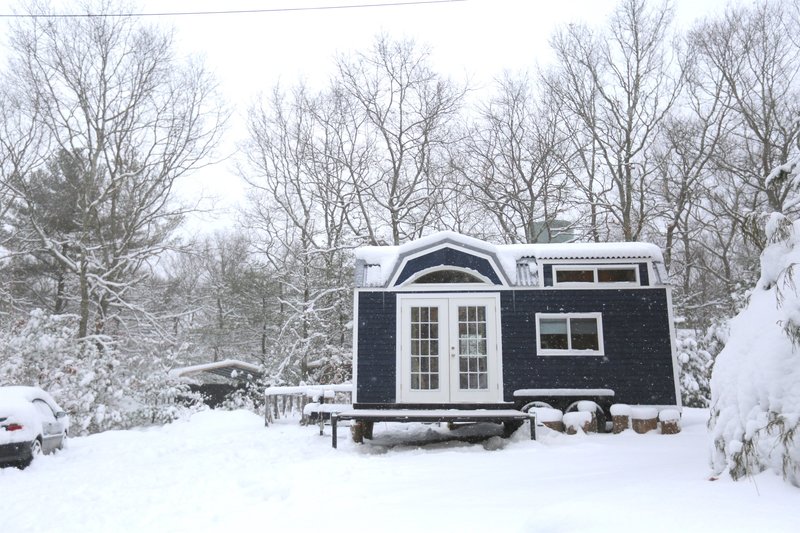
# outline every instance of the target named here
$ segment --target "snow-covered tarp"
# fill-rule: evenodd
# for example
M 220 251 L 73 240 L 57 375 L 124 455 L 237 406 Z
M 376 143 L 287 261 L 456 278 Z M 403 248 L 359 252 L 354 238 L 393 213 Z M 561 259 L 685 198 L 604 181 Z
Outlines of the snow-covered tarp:
M 237 377 L 237 372 L 243 372 L 247 375 L 261 375 L 261 370 L 257 365 L 237 360 L 227 359 L 220 361 L 171 369 L 169 372 L 169 376 L 174 379 L 195 375 L 206 372 L 213 373 L 233 378 Z M 226 372 L 220 374 L 221 369 Z
M 711 379 L 711 425 L 714 442 L 712 461 L 716 473 L 728 472 L 735 478 L 757 473 L 765 469 L 772 469 L 783 474 L 788 481 L 800 486 L 800 222 L 792 223 L 782 215 L 774 214 L 767 225 L 768 246 L 761 255 L 761 276 L 750 297 L 749 304 L 730 324 L 730 336 L 725 347 L 717 357 Z

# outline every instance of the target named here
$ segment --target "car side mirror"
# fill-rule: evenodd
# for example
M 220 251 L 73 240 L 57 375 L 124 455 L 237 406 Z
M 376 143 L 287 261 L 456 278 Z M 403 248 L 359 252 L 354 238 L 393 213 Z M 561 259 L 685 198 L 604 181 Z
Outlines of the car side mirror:
M 56 418 L 63 418 L 67 416 L 67 413 L 63 411 L 59 411 L 55 413 Z

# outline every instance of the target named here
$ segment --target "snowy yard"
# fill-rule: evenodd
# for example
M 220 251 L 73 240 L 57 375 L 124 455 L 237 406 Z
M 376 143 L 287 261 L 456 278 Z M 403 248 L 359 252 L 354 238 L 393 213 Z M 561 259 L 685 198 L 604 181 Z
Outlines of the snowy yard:
M 329 426 L 321 438 L 316 427 L 300 427 L 295 420 L 282 420 L 266 429 L 260 416 L 247 412 L 205 412 L 161 428 L 108 432 L 71 440 L 63 453 L 38 459 L 28 470 L 0 469 L 0 532 L 130 532 L 283 531 L 504 531 L 609 531 L 618 532 L 683 531 L 733 531 L 796 532 L 800 523 L 800 492 L 770 472 L 737 483 L 724 478 L 709 482 L 706 411 L 686 409 L 683 432 L 675 436 L 625 434 L 615 435 L 566 436 L 549 433 L 536 442 L 529 441 L 524 427 L 509 442 L 494 438 L 479 444 L 451 443 L 419 446 L 386 446 L 387 435 L 410 432 L 422 437 L 429 432 L 424 425 L 375 425 L 376 444 L 353 445 L 345 428 L 340 429 L 340 449 L 331 450 Z

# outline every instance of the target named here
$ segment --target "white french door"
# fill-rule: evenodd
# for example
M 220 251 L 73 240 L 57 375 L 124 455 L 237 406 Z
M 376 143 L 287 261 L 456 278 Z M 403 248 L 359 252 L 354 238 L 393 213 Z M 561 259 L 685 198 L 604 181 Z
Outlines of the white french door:
M 459 296 L 452 295 L 439 297 L 400 296 L 400 353 L 398 369 L 398 383 L 399 401 L 405 403 L 471 403 L 502 401 L 499 383 L 500 363 L 498 345 L 499 323 L 497 314 L 498 296 L 469 295 Z

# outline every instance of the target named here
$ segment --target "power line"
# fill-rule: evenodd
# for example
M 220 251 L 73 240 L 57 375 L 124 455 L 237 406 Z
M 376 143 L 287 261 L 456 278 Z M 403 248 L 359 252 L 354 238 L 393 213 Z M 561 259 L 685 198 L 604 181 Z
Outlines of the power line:
M 51 14 L 37 14 L 33 13 L 23 14 L 0 14 L 0 18 L 64 18 L 109 17 L 145 17 L 168 16 L 215 15 L 223 15 L 269 13 L 336 10 L 390 7 L 400 7 L 465 2 L 469 0 L 421 0 L 417 1 L 359 4 L 347 4 L 327 6 L 312 6 L 277 8 L 207 11 L 158 12 L 140 13 L 102 13 L 94 14 L 90 13 L 80 14 L 61 13 Z

